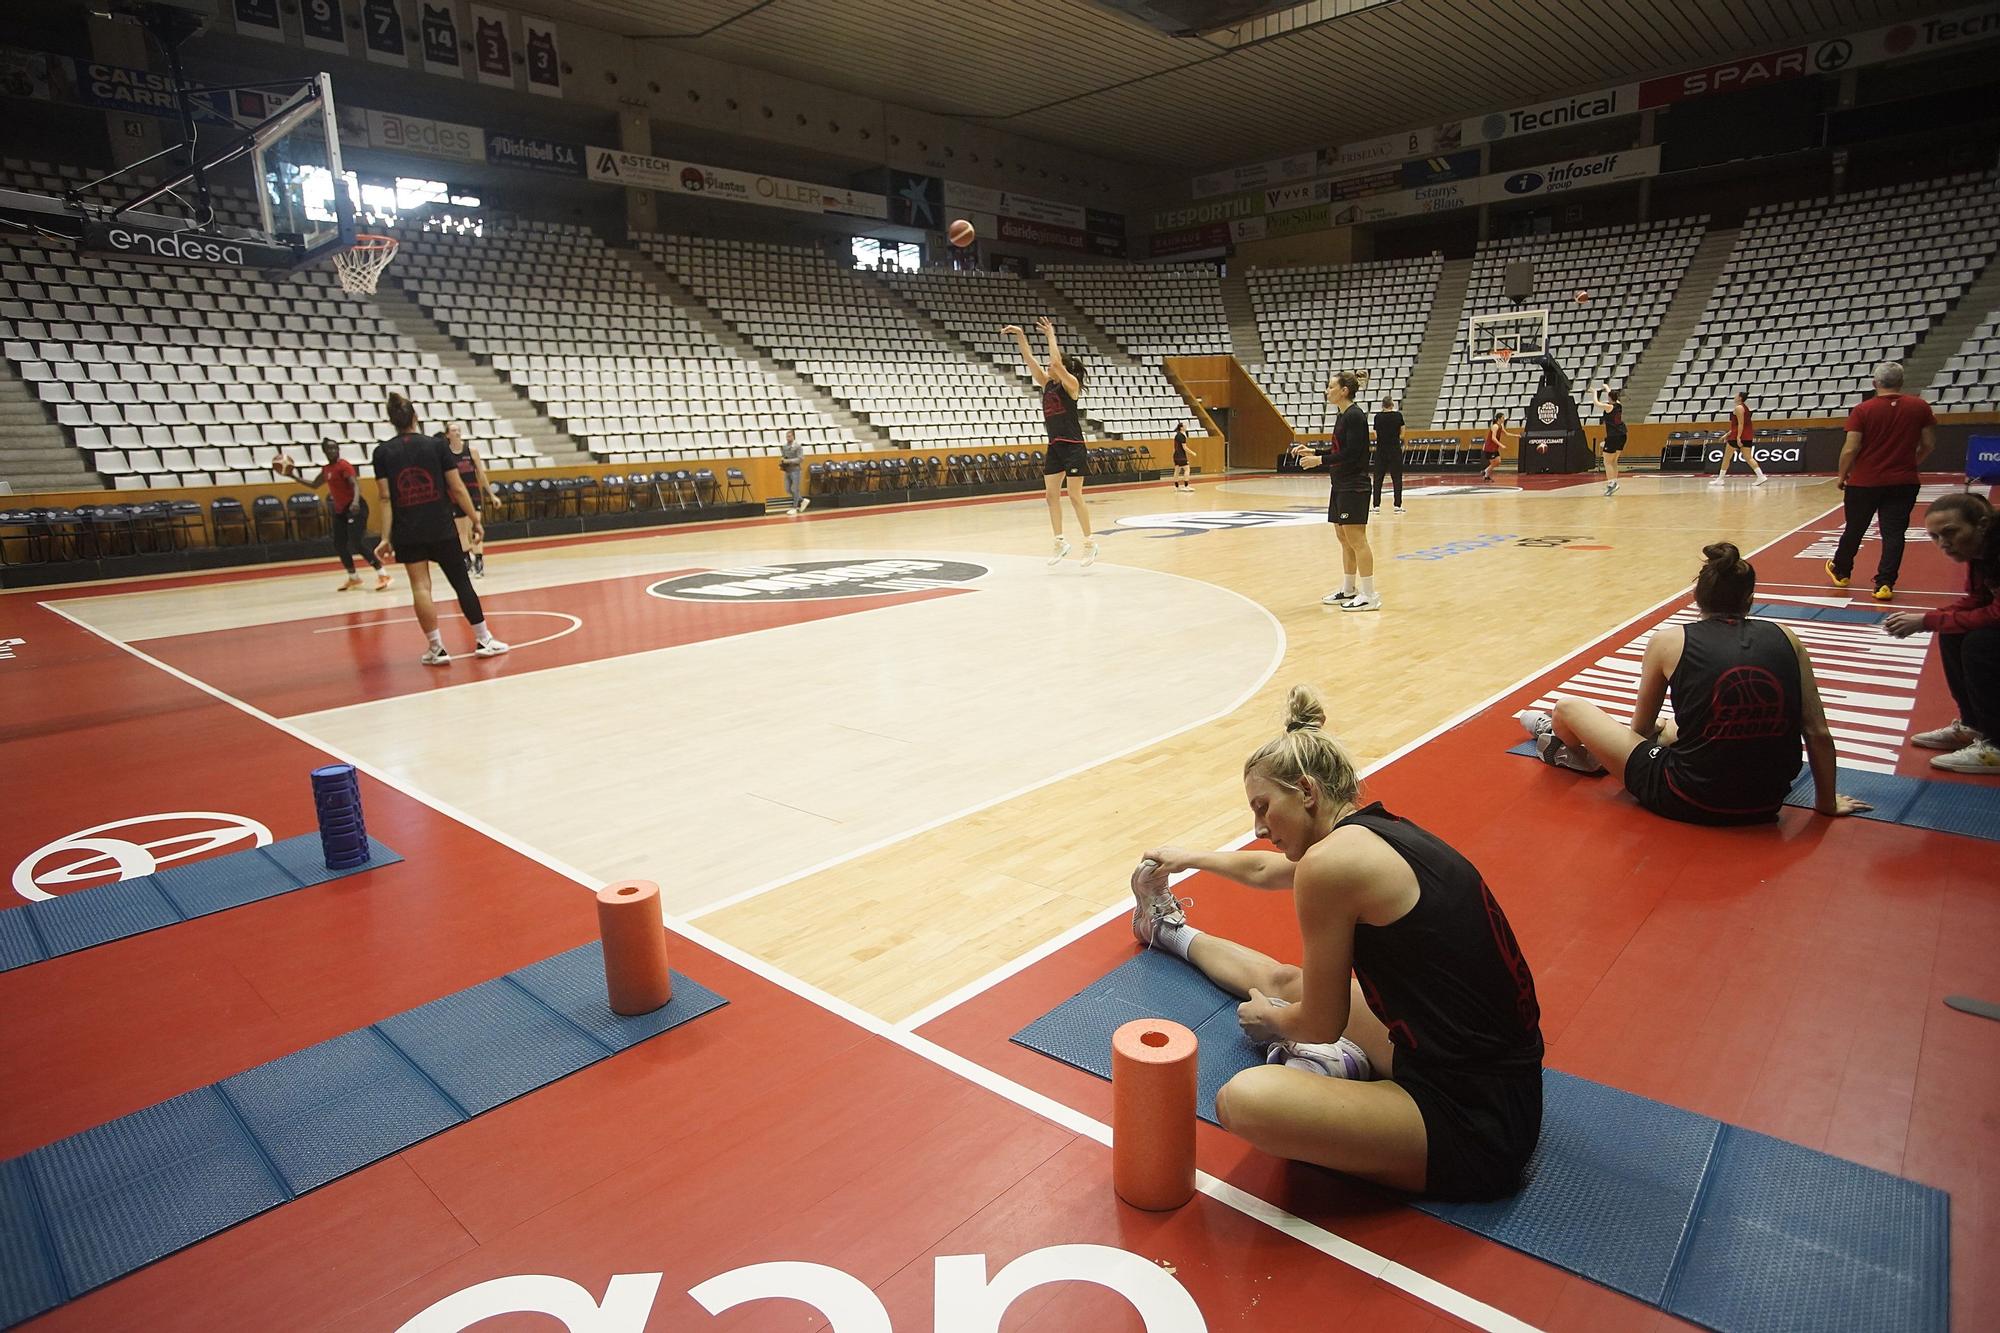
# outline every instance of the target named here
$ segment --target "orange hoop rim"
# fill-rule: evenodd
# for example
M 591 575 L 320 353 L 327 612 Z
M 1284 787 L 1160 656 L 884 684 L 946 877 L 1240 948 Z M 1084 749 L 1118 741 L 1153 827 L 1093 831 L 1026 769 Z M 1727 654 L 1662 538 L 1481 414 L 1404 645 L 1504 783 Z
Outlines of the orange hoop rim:
M 352 245 L 346 248 L 350 250 L 377 250 L 396 247 L 400 244 L 397 239 L 386 235 L 370 233 L 357 233 Z
M 1496 347 L 1489 353 L 1494 360 L 1504 363 L 1510 360 L 1516 353 L 1514 349 L 1503 347 Z

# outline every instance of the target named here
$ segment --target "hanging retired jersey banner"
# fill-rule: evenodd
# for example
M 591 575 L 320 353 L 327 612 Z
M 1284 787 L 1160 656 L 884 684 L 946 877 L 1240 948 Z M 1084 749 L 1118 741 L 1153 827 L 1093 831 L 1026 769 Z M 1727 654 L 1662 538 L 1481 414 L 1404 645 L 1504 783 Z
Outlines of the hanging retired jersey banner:
M 241 34 L 282 42 L 284 38 L 277 0 L 234 0 L 233 9 L 236 30 Z
M 397 0 L 362 0 L 363 27 L 368 59 L 374 62 L 407 67 L 408 61 L 402 17 Z
M 301 0 L 300 7 L 301 28 L 303 43 L 307 48 L 339 54 L 348 54 L 348 47 L 342 0 Z
M 474 32 L 475 67 L 478 81 L 485 86 L 514 87 L 513 51 L 507 11 L 492 7 L 474 4 L 471 9 Z
M 458 44 L 458 22 L 450 0 L 434 4 L 429 0 L 416 0 L 420 8 L 422 46 L 421 53 L 423 67 L 428 73 L 460 77 L 462 73 Z
M 562 97 L 562 67 L 554 22 L 545 19 L 523 14 L 526 66 L 529 92 L 540 95 Z

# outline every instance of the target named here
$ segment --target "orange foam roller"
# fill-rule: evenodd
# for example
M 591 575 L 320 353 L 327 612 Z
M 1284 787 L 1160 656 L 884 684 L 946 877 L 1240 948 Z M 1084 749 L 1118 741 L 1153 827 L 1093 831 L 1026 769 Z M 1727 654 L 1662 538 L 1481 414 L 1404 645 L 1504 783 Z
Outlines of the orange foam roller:
M 1113 1117 L 1113 1185 L 1118 1197 L 1137 1208 L 1164 1212 L 1184 1206 L 1195 1194 L 1195 1142 L 1198 1038 L 1186 1026 L 1163 1019 L 1140 1019 L 1119 1026 L 1112 1038 Z
M 660 893 L 657 884 L 637 879 L 610 884 L 597 893 L 597 906 L 610 1008 L 617 1014 L 630 1016 L 652 1012 L 667 1004 L 673 995 Z

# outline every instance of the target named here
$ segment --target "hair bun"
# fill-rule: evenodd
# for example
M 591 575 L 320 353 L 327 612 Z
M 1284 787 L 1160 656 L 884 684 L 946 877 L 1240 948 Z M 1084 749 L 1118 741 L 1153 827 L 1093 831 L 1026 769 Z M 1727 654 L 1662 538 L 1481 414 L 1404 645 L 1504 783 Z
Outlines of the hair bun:
M 1733 565 L 1741 561 L 1742 557 L 1739 549 L 1735 544 L 1728 542 L 1716 542 L 1703 547 L 1703 554 L 1707 561 L 1713 564 L 1722 564 Z
M 1287 733 L 1303 730 L 1322 730 L 1326 722 L 1325 708 L 1317 693 L 1309 686 L 1299 685 L 1292 687 L 1287 697 L 1284 728 Z

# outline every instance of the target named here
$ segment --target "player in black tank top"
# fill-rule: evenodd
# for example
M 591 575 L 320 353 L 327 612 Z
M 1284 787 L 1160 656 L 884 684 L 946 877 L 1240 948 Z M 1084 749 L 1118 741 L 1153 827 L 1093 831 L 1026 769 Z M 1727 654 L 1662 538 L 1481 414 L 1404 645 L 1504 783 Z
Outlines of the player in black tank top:
M 446 425 L 444 437 L 453 454 L 454 465 L 476 509 L 482 511 L 488 495 L 483 461 L 472 444 L 464 439 L 459 423 L 451 422 Z M 483 524 L 474 526 L 470 518 L 460 515 L 455 519 L 461 546 L 467 555 L 471 575 L 484 578 Z
M 1683 822 L 1714 825 L 1762 823 L 1776 819 L 1800 767 L 1801 746 L 1812 766 L 1818 813 L 1833 817 L 1871 808 L 1867 804 L 1837 793 L 1834 747 L 1806 649 L 1786 626 L 1749 618 L 1755 587 L 1755 571 L 1729 542 L 1707 546 L 1695 589 L 1699 619 L 1656 629 L 1647 645 L 1631 726 L 1580 699 L 1561 699 L 1552 714 L 1530 712 L 1522 718 L 1545 762 L 1585 772 L 1610 772 L 1647 810 Z M 1658 715 L 1670 696 L 1675 718 L 1663 723 Z
M 1225 1126 L 1265 1151 L 1438 1198 L 1483 1199 L 1511 1193 L 1538 1140 L 1543 1046 L 1533 975 L 1503 911 L 1476 868 L 1440 838 L 1374 804 L 1362 807 L 1353 762 L 1323 730 L 1324 711 L 1313 692 L 1300 686 L 1290 694 L 1286 734 L 1260 749 L 1245 765 L 1245 790 L 1258 830 L 1277 850 L 1195 854 L 1170 848 L 1150 851 L 1135 878 L 1134 932 L 1141 942 L 1185 958 L 1222 989 L 1244 998 L 1237 1015 L 1247 1037 L 1270 1044 L 1266 1066 L 1240 1073 L 1220 1091 L 1216 1109 Z M 1186 868 L 1214 872 L 1254 888 L 1293 890 L 1304 944 L 1303 966 L 1293 967 L 1188 923 L 1166 877 Z
M 1621 454 L 1627 443 L 1627 430 L 1623 415 L 1622 390 L 1613 390 L 1607 385 L 1600 385 L 1594 395 L 1593 404 L 1601 412 L 1605 435 L 1602 448 L 1602 455 L 1607 481 L 1605 493 L 1607 497 L 1614 495 L 1619 487 Z
M 1041 388 L 1048 441 L 1044 467 L 1046 501 L 1054 539 L 1051 566 L 1060 562 L 1070 551 L 1070 543 L 1064 535 L 1061 499 L 1065 488 L 1085 541 L 1084 566 L 1094 563 L 1099 555 L 1082 491 L 1089 464 L 1078 404 L 1087 371 L 1082 361 L 1064 353 L 1051 320 L 1042 316 L 1036 326 L 1045 339 L 1047 362 L 1038 361 L 1022 328 L 1010 324 L 1001 330 L 1015 341 L 1035 383 Z

